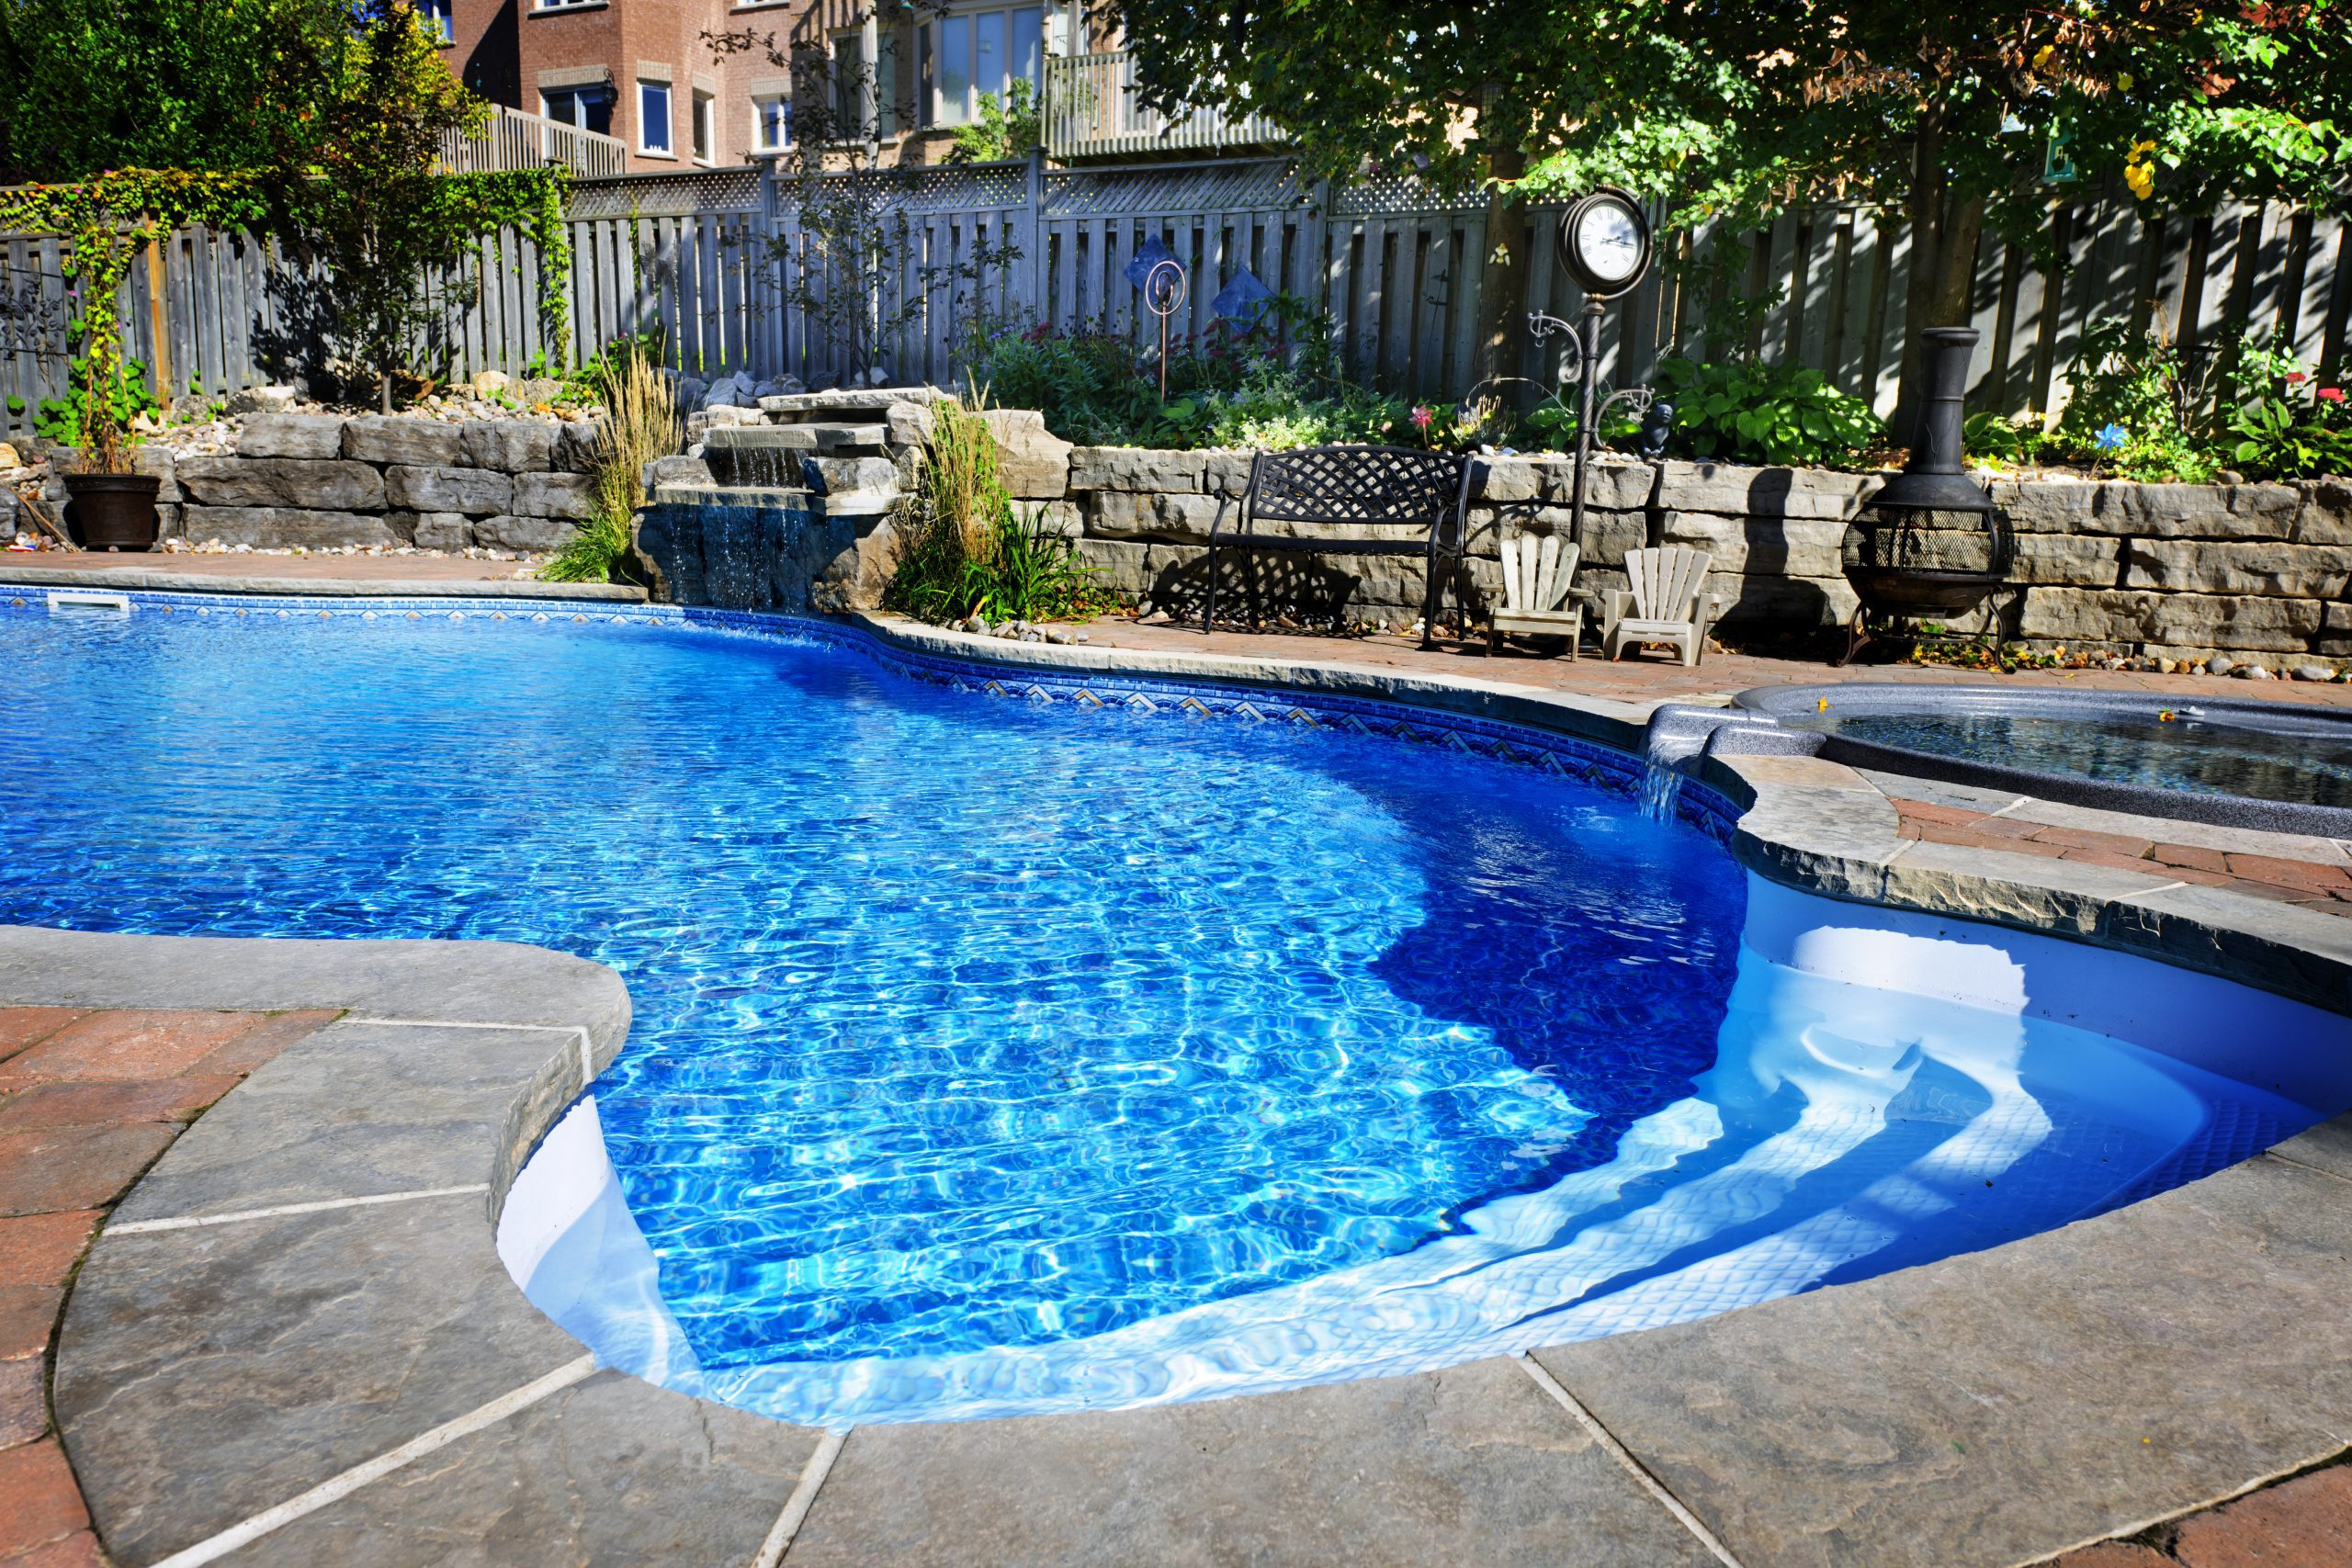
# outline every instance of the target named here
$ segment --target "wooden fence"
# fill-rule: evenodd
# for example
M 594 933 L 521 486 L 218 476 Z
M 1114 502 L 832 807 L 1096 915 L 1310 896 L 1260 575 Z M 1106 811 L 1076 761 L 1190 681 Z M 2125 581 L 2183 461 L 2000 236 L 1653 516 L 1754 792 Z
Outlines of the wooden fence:
M 1442 202 L 1405 179 L 1333 187 L 1300 178 L 1286 160 L 1227 159 L 1195 164 L 1050 171 L 1035 161 L 827 178 L 826 199 L 854 195 L 870 215 L 882 265 L 842 267 L 800 218 L 807 191 L 762 166 L 581 182 L 568 213 L 573 257 L 559 333 L 538 310 L 539 257 L 512 233 L 481 244 L 475 299 L 436 279 L 432 295 L 448 302 L 430 353 L 452 375 L 578 360 L 630 333 L 658 330 L 674 363 L 706 378 L 740 369 L 823 383 L 848 370 L 837 301 L 858 299 L 895 378 L 953 384 L 955 347 L 972 326 L 1099 326 L 1148 343 L 1157 328 L 1122 269 L 1155 237 L 1189 268 L 1190 292 L 1175 330 L 1204 331 L 1218 290 L 1242 269 L 1329 313 L 1349 372 L 1400 394 L 1449 400 L 1470 380 L 1485 222 L 1478 202 Z M 2021 250 L 1988 240 L 1979 253 L 1971 321 L 1984 333 L 1973 376 L 1976 405 L 2016 413 L 2063 407 L 2067 370 L 2086 325 L 2119 314 L 2199 347 L 2240 331 L 2323 365 L 2343 365 L 2352 306 L 2346 223 L 2296 209 L 2233 203 L 2209 218 L 2143 220 L 2127 197 L 2052 206 L 2061 267 L 2045 274 Z M 1886 412 L 1893 403 L 1910 262 L 1905 226 L 1850 207 L 1790 213 L 1766 231 L 1662 234 L 1662 254 L 1729 249 L 1742 295 L 1782 297 L 1736 344 L 1709 328 L 1711 299 L 1677 267 L 1662 266 L 1605 318 L 1603 377 L 1621 382 L 1644 377 L 1661 356 L 1749 350 L 1816 367 Z M 127 348 L 169 393 L 209 397 L 292 374 L 329 331 L 331 291 L 248 237 L 187 231 L 133 268 L 123 302 Z M 65 378 L 60 241 L 0 237 L 0 434 L 22 434 Z M 1581 303 L 1549 243 L 1556 209 L 1535 209 L 1530 301 L 1566 317 Z M 1531 344 L 1520 369 L 1539 382 L 1555 373 Z

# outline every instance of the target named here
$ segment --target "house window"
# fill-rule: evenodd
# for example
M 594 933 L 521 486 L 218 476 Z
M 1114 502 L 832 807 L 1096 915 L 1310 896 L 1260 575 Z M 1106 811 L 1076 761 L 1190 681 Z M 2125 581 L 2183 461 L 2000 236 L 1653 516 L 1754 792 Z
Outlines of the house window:
M 452 0 L 420 0 L 415 11 L 420 24 L 427 38 L 441 45 L 453 42 L 454 33 L 451 13 Z
M 541 11 L 557 10 L 605 4 L 606 0 L 535 0 L 535 8 Z
M 790 145 L 790 115 L 787 98 L 782 96 L 756 96 L 752 101 L 754 120 L 752 141 L 754 150 L 761 152 L 780 152 Z
M 548 120 L 603 134 L 610 134 L 614 96 L 608 85 L 594 85 L 543 90 L 541 96 L 541 113 Z
M 1040 83 L 1042 72 L 1042 7 L 1030 6 L 959 12 L 932 23 L 934 85 L 933 117 L 935 124 L 967 124 L 978 118 L 979 95 L 994 94 L 1001 102 L 1014 80 Z
M 836 139 L 851 141 L 866 139 L 863 92 L 868 74 L 863 58 L 863 34 L 854 32 L 837 35 L 831 42 L 831 69 Z M 896 37 L 887 31 L 879 35 L 878 57 L 870 74 L 876 120 L 873 134 L 877 139 L 897 133 L 898 75 Z
M 716 124 L 715 99 L 712 95 L 697 91 L 694 96 L 693 147 L 695 160 L 707 164 L 715 161 L 716 154 Z
M 672 154 L 673 151 L 671 126 L 671 89 L 666 83 L 640 82 L 639 85 L 639 150 L 646 153 Z

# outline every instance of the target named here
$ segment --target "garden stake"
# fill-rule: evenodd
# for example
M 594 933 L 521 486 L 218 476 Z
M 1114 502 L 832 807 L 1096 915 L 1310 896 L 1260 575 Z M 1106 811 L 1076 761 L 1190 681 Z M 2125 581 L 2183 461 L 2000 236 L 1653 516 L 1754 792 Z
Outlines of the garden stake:
M 1164 406 L 1167 389 L 1167 361 L 1170 317 L 1182 307 L 1187 292 L 1186 272 L 1181 263 L 1169 257 L 1155 264 L 1146 276 L 1143 290 L 1146 305 L 1159 320 L 1159 400 Z

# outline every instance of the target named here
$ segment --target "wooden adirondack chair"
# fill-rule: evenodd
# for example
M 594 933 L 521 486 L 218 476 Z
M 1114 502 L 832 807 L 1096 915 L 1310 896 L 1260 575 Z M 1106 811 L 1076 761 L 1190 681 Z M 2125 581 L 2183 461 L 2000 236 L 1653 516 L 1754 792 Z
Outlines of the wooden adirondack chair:
M 1584 613 L 1583 604 L 1567 602 L 1579 555 L 1578 547 L 1555 535 L 1535 536 L 1513 533 L 1504 536 L 1500 547 L 1503 604 L 1492 613 L 1489 654 L 1500 653 L 1504 635 L 1565 637 L 1568 660 L 1577 659 Z
M 1679 650 L 1684 667 L 1695 667 L 1701 660 L 1708 625 L 1721 610 L 1721 597 L 1706 592 L 1704 585 L 1713 559 L 1708 553 L 1677 546 L 1629 549 L 1625 564 L 1632 587 L 1611 592 L 1603 636 L 1605 656 L 1614 662 L 1627 647 L 1651 643 L 1667 643 Z

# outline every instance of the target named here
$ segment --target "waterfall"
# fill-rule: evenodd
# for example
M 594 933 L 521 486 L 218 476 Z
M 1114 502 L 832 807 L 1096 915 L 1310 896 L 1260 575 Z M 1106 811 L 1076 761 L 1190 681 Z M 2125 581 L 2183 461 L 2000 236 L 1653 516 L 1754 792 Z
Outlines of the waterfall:
M 1672 821 L 1684 775 L 1671 763 L 1645 755 L 1645 769 L 1640 796 L 1640 814 L 1646 819 L 1657 821 Z

